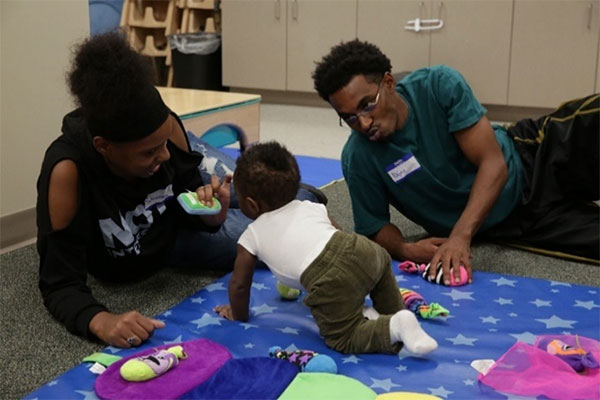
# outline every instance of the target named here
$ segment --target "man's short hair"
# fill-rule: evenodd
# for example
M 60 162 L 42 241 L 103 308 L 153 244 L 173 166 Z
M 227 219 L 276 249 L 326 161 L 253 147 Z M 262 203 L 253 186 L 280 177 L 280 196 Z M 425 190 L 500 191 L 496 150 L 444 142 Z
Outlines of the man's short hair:
M 387 72 L 391 72 L 391 63 L 388 57 L 376 46 L 367 42 L 356 39 L 351 41 L 341 43 L 333 47 L 330 52 L 318 63 L 316 68 L 312 75 L 314 82 L 314 86 L 320 97 L 329 102 L 330 95 L 347 85 L 354 76 L 363 75 L 371 81 L 374 81 L 382 76 Z

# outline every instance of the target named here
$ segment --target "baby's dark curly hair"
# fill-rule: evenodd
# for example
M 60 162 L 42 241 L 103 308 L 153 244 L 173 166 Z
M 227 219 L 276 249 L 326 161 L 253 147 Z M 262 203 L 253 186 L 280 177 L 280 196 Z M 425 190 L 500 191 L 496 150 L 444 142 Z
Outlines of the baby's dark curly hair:
M 356 39 L 351 41 L 341 43 L 333 47 L 328 55 L 324 56 L 322 60 L 318 62 L 315 70 L 312 75 L 314 86 L 320 97 L 329 103 L 329 96 L 348 84 L 353 77 L 357 75 L 364 75 L 371 82 L 375 82 L 383 76 L 385 72 L 391 72 L 391 63 L 388 57 L 376 46 L 370 43 Z
M 122 32 L 113 31 L 108 33 L 94 36 L 77 45 L 73 50 L 71 68 L 66 77 L 69 88 L 77 103 L 82 109 L 85 115 L 104 115 L 109 118 L 136 101 L 136 96 L 142 88 L 155 83 L 155 74 L 149 59 L 139 54 L 132 48 Z
M 234 173 L 234 181 L 238 196 L 250 197 L 267 205 L 271 211 L 283 206 L 295 199 L 299 188 L 300 180 L 300 171 L 295 157 L 282 145 L 274 141 L 256 144 L 247 149 L 236 161 L 236 169 Z

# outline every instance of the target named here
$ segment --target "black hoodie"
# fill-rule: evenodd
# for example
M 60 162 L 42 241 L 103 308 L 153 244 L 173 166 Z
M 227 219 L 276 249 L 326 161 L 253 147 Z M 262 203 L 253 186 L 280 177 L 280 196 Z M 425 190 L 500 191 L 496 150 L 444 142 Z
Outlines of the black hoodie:
M 46 307 L 55 318 L 66 326 L 70 332 L 83 336 L 89 336 L 88 325 L 93 316 L 107 308 L 94 298 L 86 282 L 88 272 L 102 280 L 122 282 L 139 279 L 148 275 L 165 265 L 175 240 L 177 226 L 197 219 L 184 214 L 175 197 L 186 189 L 194 190 L 203 183 L 197 168 L 203 157 L 195 152 L 184 152 L 169 140 L 167 147 L 171 156 L 152 177 L 128 182 L 110 172 L 103 159 L 93 148 L 86 122 L 79 109 L 64 116 L 61 136 L 54 141 L 46 151 L 38 182 L 37 216 L 38 236 L 37 246 L 40 257 L 40 275 L 39 286 Z M 50 174 L 57 162 L 70 158 L 77 166 L 79 177 L 79 202 L 75 217 L 65 229 L 53 231 L 51 227 L 48 206 L 48 191 Z M 181 128 L 185 132 L 180 120 L 176 118 Z

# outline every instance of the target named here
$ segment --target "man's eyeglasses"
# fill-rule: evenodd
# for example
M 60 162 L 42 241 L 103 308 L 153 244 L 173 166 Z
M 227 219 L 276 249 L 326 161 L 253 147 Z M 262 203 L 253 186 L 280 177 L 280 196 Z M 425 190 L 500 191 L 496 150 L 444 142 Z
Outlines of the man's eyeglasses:
M 359 116 L 363 115 L 363 116 L 367 114 L 372 112 L 376 107 L 380 96 L 380 92 L 384 79 L 382 78 L 377 91 L 374 102 L 368 102 L 358 113 L 354 114 L 340 114 L 339 117 L 340 117 L 339 122 L 341 128 L 342 125 L 342 119 L 350 126 L 357 124 Z

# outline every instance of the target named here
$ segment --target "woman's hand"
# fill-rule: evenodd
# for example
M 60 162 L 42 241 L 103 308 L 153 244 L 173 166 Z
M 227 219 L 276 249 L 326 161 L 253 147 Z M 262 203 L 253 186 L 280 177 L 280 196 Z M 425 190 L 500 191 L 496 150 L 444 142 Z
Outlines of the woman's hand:
M 104 311 L 95 315 L 90 322 L 88 330 L 101 340 L 113 347 L 128 348 L 138 346 L 148 339 L 153 334 L 155 329 L 164 327 L 165 323 L 156 319 L 148 318 L 136 311 L 132 311 L 122 314 L 114 314 Z

